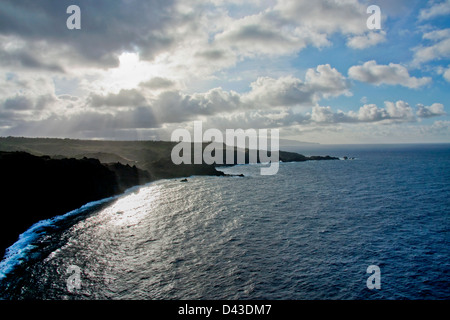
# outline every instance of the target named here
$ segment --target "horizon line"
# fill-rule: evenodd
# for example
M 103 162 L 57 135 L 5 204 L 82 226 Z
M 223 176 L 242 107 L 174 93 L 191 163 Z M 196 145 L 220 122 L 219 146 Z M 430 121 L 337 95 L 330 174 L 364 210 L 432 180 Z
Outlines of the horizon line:
M 51 137 L 47 137 L 43 136 L 39 137 L 19 136 L 0 136 L 0 139 L 6 139 L 10 138 L 17 139 L 46 139 L 63 140 L 84 141 L 125 142 L 166 142 L 179 143 L 180 141 L 161 140 L 143 139 L 134 140 L 132 139 L 124 139 L 102 138 L 85 138 Z M 280 138 L 280 140 L 287 140 L 298 143 L 313 146 L 318 146 L 316 145 L 325 146 L 354 145 L 356 146 L 367 145 L 421 145 L 444 144 L 450 144 L 450 140 L 449 142 L 382 142 L 340 143 L 327 143 L 311 142 L 289 139 Z M 214 143 L 214 141 L 204 141 L 201 143 Z M 298 147 L 294 145 L 290 146 L 285 144 L 285 147 Z

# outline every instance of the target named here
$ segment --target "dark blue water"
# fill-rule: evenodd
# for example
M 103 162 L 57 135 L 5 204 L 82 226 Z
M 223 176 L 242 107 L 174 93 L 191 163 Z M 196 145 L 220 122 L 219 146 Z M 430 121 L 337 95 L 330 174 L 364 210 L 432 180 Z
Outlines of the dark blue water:
M 224 169 L 230 173 L 244 173 L 245 177 L 191 177 L 187 183 L 181 183 L 179 179 L 158 181 L 114 199 L 76 211 L 56 221 L 45 221 L 26 234 L 1 263 L 0 297 L 7 299 L 335 299 L 450 299 L 450 185 L 450 145 L 410 145 L 406 146 L 323 146 L 300 150 L 304 154 L 346 156 L 355 157 L 355 160 L 283 163 L 275 176 L 260 176 L 260 165 L 244 165 Z M 379 265 L 381 289 L 369 290 L 366 285 L 368 265 Z M 69 266 L 77 266 L 80 271 L 80 287 L 70 291 L 67 286 Z

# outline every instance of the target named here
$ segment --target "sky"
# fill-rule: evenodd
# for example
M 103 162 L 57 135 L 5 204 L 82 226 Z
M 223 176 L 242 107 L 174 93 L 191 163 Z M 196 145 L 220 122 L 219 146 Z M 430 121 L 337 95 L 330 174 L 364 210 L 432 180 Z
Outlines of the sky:
M 171 134 L 177 128 L 191 129 L 195 121 L 202 121 L 204 129 L 279 129 L 280 138 L 325 144 L 370 143 L 450 143 L 450 1 L 397 0 L 254 0 L 248 1 L 138 0 L 69 0 L 1 0 L 0 5 L 0 136 L 51 137 L 89 139 L 138 140 L 170 140 Z M 369 29 L 366 22 L 372 14 L 366 10 L 371 5 L 378 5 L 381 11 L 381 29 Z M 67 22 L 73 13 L 66 10 L 72 4 L 80 7 L 80 29 L 68 29 Z

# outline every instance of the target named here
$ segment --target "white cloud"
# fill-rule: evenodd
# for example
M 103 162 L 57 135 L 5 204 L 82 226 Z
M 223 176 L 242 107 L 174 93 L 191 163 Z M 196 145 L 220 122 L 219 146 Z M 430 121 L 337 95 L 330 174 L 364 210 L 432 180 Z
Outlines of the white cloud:
M 357 113 L 351 112 L 349 113 L 350 117 L 354 118 L 361 122 L 373 122 L 382 121 L 388 119 L 388 113 L 383 109 L 378 108 L 375 104 L 366 104 L 361 107 L 360 108 Z
M 429 46 L 419 46 L 414 49 L 414 57 L 412 63 L 415 66 L 419 66 L 420 64 L 435 60 L 445 59 L 450 57 L 450 28 L 446 28 L 448 29 L 437 30 L 426 33 L 423 35 L 423 39 L 428 40 L 435 43 Z
M 443 76 L 447 82 L 450 82 L 450 68 L 448 68 L 444 71 Z
M 275 78 L 267 77 L 259 77 L 252 83 L 250 91 L 242 93 L 215 88 L 204 92 L 188 94 L 173 88 L 171 80 L 156 77 L 132 89 L 122 89 L 116 92 L 105 91 L 103 94 L 99 89 L 94 88 L 83 97 L 64 94 L 56 96 L 54 84 L 48 77 L 25 77 L 13 75 L 3 81 L 0 91 L 0 111 L 5 123 L 9 118 L 11 127 L 24 129 L 28 124 L 35 129 L 38 124 L 37 120 L 42 120 L 42 125 L 57 130 L 64 128 L 64 132 L 77 129 L 84 131 L 94 130 L 94 121 L 98 122 L 98 129 L 131 129 L 134 123 L 137 129 L 156 128 L 167 123 L 179 123 L 199 118 L 220 115 L 228 115 L 239 112 L 253 112 L 257 110 L 269 117 L 265 110 L 303 106 L 311 107 L 324 98 L 349 93 L 348 82 L 345 77 L 329 65 L 320 65 L 316 68 L 307 70 L 304 81 L 291 76 Z M 57 121 L 67 124 L 61 128 Z M 268 122 L 274 123 L 276 117 Z M 159 91 L 155 92 L 155 86 Z
M 347 45 L 350 47 L 354 49 L 365 49 L 369 47 L 374 46 L 378 44 L 386 41 L 386 32 L 382 30 L 383 31 L 377 32 L 369 32 L 363 35 L 359 35 L 353 36 L 348 38 Z
M 438 116 L 446 115 L 446 113 L 444 110 L 444 105 L 439 103 L 435 103 L 430 106 L 425 106 L 421 104 L 417 105 L 418 109 L 416 113 L 418 117 L 423 118 L 428 118 Z
M 419 14 L 419 19 L 420 21 L 432 19 L 433 18 L 450 14 L 450 0 L 445 0 L 445 1 L 434 3 L 428 8 L 424 9 L 421 10 Z
M 312 109 L 312 114 L 311 112 L 310 120 L 316 123 L 335 123 L 352 122 L 352 119 L 345 114 L 341 111 L 335 112 L 332 111 L 331 107 L 327 106 L 328 107 L 318 106 L 314 106 Z
M 402 121 L 413 121 L 414 119 L 414 114 L 412 109 L 409 104 L 405 102 L 400 100 L 395 103 L 387 101 L 385 103 L 386 110 L 388 115 L 390 119 Z
M 341 64 L 354 63 L 371 52 L 361 50 L 388 41 L 386 31 L 368 31 L 366 26 L 368 1 L 359 0 L 254 0 L 250 2 L 216 0 L 208 2 L 190 0 L 180 1 L 151 0 L 144 2 L 122 0 L 114 2 L 98 0 L 83 11 L 82 30 L 69 33 L 65 28 L 64 12 L 68 2 L 41 0 L 38 5 L 31 1 L 3 0 L 0 4 L 0 120 L 1 134 L 106 137 L 130 136 L 132 131 L 152 133 L 198 119 L 219 127 L 289 128 L 302 125 L 302 131 L 329 132 L 348 126 L 387 124 L 414 122 L 423 118 L 445 115 L 443 105 L 436 103 L 429 106 L 418 105 L 414 111 L 405 101 L 387 102 L 382 106 L 367 103 L 374 101 L 373 97 L 365 97 L 354 111 L 335 110 L 332 106 L 323 106 L 323 100 L 352 94 L 350 80 L 328 64 L 334 51 L 320 49 L 332 46 L 335 39 L 346 41 L 347 49 L 336 45 L 337 55 L 350 54 Z M 398 64 L 377 65 L 375 61 L 368 61 L 362 65 L 351 67 L 348 72 L 349 78 L 377 85 L 398 85 L 415 89 L 431 83 L 430 77 L 413 77 L 405 66 Z M 450 29 L 431 31 L 427 25 L 422 44 L 414 49 L 414 65 L 450 57 Z M 391 16 L 394 9 L 398 16 L 412 5 L 410 1 L 373 0 L 380 5 L 384 16 Z M 433 2 L 420 14 L 427 20 L 442 15 L 437 2 Z M 311 68 L 310 55 L 325 51 L 318 61 L 324 64 Z M 450 67 L 438 73 L 450 82 Z M 304 53 L 300 51 L 309 47 L 319 48 Z M 54 27 L 62 22 L 63 28 Z M 346 104 L 343 97 L 338 103 Z M 368 93 L 358 92 L 361 97 Z
M 430 131 L 430 129 L 434 131 L 441 132 L 443 132 L 447 134 L 447 136 L 450 136 L 450 121 L 446 121 L 438 120 L 439 121 L 435 121 L 431 127 L 432 128 L 428 128 Z
M 338 96 L 343 94 L 347 95 L 351 95 L 349 91 L 350 84 L 347 80 L 337 69 L 333 68 L 328 64 L 317 66 L 316 70 L 311 68 L 306 71 L 305 81 L 311 89 L 317 93 L 319 97 L 323 97 L 327 98 L 331 96 Z
M 315 70 L 311 68 L 306 71 L 305 81 L 289 76 L 276 79 L 268 77 L 261 77 L 251 84 L 252 90 L 243 97 L 245 102 L 256 107 L 299 106 L 311 106 L 316 104 L 319 100 L 332 96 L 349 95 L 349 84 L 345 77 L 334 68 L 327 64 L 317 66 Z
M 423 34 L 423 39 L 429 40 L 433 40 L 435 41 L 447 39 L 450 37 L 450 28 L 446 29 L 444 29 L 431 31 Z
M 406 67 L 398 64 L 391 63 L 388 65 L 379 65 L 373 60 L 365 62 L 362 66 L 354 66 L 349 69 L 348 74 L 350 78 L 360 81 L 378 85 L 384 84 L 393 85 L 399 85 L 410 88 L 418 88 L 428 84 L 431 82 L 431 78 L 427 77 L 417 78 L 410 75 Z
M 247 15 L 237 20 L 227 20 L 222 29 L 214 35 L 214 45 L 220 48 L 223 45 L 232 47 L 237 56 L 272 55 L 285 55 L 300 51 L 310 45 L 320 48 L 332 45 L 328 37 L 336 33 L 349 36 L 348 47 L 360 49 L 375 45 L 385 40 L 386 31 L 376 32 L 367 32 L 366 20 L 368 16 L 366 11 L 367 7 L 356 0 L 335 1 L 323 0 L 312 1 L 306 0 L 279 0 L 275 5 L 257 13 Z
M 385 101 L 385 108 L 381 108 L 374 104 L 366 104 L 360 107 L 358 111 L 354 111 L 344 112 L 339 110 L 336 112 L 329 107 L 315 106 L 313 108 L 310 120 L 318 123 L 372 123 L 378 123 L 376 122 L 387 124 L 406 122 L 417 122 L 412 107 L 407 103 L 401 100 L 395 102 Z M 436 103 L 429 107 L 419 107 L 417 114 L 418 117 L 432 117 L 445 114 L 443 111 L 443 105 Z
M 406 103 L 402 101 L 395 102 L 397 103 L 389 102 L 385 103 L 386 108 L 380 108 L 374 104 L 367 104 L 362 106 L 357 112 L 351 111 L 346 113 L 339 110 L 335 112 L 329 107 L 314 107 L 311 119 L 312 120 L 319 123 L 360 123 L 381 122 L 388 123 L 408 121 L 414 121 L 414 116 L 411 107 Z

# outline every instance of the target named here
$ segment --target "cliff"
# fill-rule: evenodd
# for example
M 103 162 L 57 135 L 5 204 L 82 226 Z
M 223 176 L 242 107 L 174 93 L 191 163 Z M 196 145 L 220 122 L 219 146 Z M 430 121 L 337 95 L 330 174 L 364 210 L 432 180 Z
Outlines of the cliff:
M 171 151 L 176 142 L 154 141 L 103 141 L 63 139 L 1 137 L 0 139 L 0 159 L 0 192 L 2 196 L 2 223 L 0 227 L 0 256 L 5 248 L 14 243 L 20 234 L 38 221 L 60 215 L 78 208 L 87 203 L 120 194 L 128 188 L 158 179 L 185 177 L 196 175 L 205 175 L 224 176 L 223 172 L 217 170 L 215 165 L 199 164 L 188 164 L 174 165 L 170 157 Z M 329 156 L 318 156 L 308 157 L 297 153 L 280 151 L 279 160 L 283 162 L 339 159 Z M 244 152 L 247 164 L 249 157 L 249 150 L 235 150 L 235 164 L 238 152 Z
M 80 159 L 52 159 L 47 156 L 38 157 L 24 152 L 0 152 L 0 193 L 2 197 L 2 222 L 0 228 L 0 256 L 8 246 L 14 243 L 18 236 L 37 221 L 50 218 L 76 209 L 89 202 L 98 200 L 122 193 L 125 189 L 151 181 L 151 177 L 149 173 L 138 168 L 120 164 L 101 164 L 99 160 L 86 158 Z

